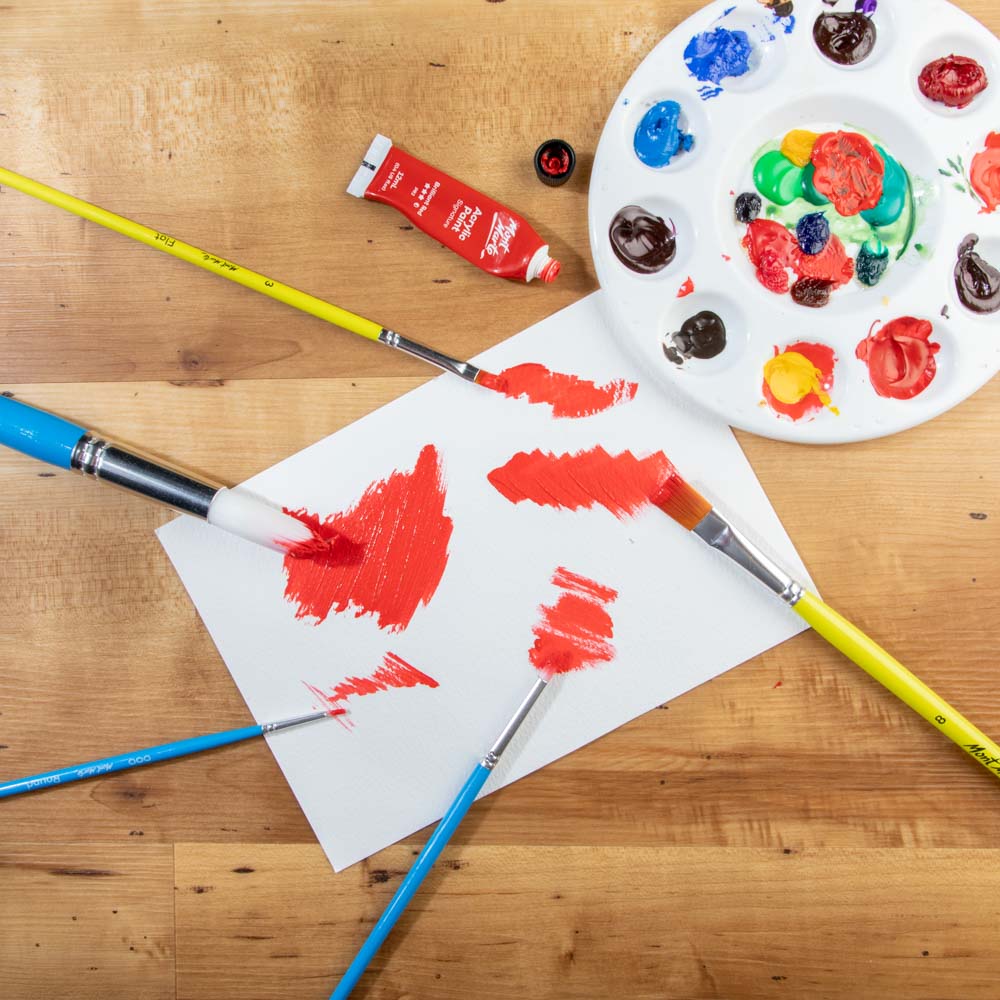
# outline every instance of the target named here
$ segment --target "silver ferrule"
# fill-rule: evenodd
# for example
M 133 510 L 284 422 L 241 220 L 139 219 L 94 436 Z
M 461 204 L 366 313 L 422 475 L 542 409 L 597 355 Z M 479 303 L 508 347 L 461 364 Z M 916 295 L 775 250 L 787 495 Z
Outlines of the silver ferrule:
M 187 513 L 203 519 L 207 518 L 210 505 L 221 486 L 209 484 L 117 446 L 87 432 L 75 446 L 70 463 L 71 469 L 149 498 L 183 513 Z
M 266 723 L 262 724 L 261 729 L 264 735 L 290 728 L 328 717 L 329 713 L 324 711 L 316 712 L 279 721 Z
M 696 534 L 711 546 L 724 554 L 755 577 L 790 606 L 794 606 L 803 595 L 803 587 L 736 528 L 722 515 L 713 508 L 693 529 Z
M 470 381 L 475 382 L 481 370 L 477 367 L 467 362 L 463 362 L 411 340 L 394 331 L 383 328 L 379 336 L 380 342 L 402 351 Z
M 494 768 L 515 734 L 547 685 L 547 681 L 543 678 L 538 678 L 525 698 L 490 749 L 481 761 L 482 766 L 490 770 Z

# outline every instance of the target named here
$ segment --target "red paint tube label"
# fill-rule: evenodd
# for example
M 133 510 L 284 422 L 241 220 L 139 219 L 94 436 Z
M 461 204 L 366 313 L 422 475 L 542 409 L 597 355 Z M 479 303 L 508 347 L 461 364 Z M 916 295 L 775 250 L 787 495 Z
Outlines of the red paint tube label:
M 549 256 L 549 247 L 524 219 L 508 208 L 441 171 L 395 147 L 387 137 L 377 134 L 347 190 L 349 194 L 393 206 L 416 226 L 482 270 L 507 279 L 530 281 L 536 277 L 547 283 L 554 281 L 561 265 Z

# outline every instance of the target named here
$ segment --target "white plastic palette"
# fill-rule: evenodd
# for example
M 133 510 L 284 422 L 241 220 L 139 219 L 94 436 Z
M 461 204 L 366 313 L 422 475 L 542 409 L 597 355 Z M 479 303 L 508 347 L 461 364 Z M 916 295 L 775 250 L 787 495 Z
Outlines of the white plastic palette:
M 949 162 L 967 167 L 991 131 L 1000 131 L 1000 43 L 983 25 L 945 0 L 881 0 L 873 16 L 878 38 L 870 57 L 853 67 L 838 66 L 818 51 L 811 29 L 819 14 L 854 11 L 854 1 L 794 0 L 794 27 L 754 0 L 718 0 L 682 23 L 646 57 L 617 99 L 598 146 L 589 190 L 590 245 L 615 335 L 663 387 L 680 392 L 733 425 L 771 438 L 812 443 L 837 443 L 885 436 L 922 423 L 964 400 L 1000 370 L 1000 313 L 976 314 L 960 303 L 953 276 L 959 244 L 968 233 L 979 234 L 977 250 L 988 263 L 1000 268 L 1000 211 L 988 214 Z M 869 289 L 854 279 L 820 309 L 804 307 L 761 286 L 741 241 L 748 228 L 734 218 L 734 195 L 753 190 L 752 170 L 756 152 L 793 129 L 858 131 L 872 137 L 906 168 L 923 205 L 907 252 L 891 262 L 881 283 Z M 912 399 L 884 398 L 873 389 L 866 364 L 854 355 L 875 321 L 885 323 L 905 315 L 932 322 L 932 342 L 940 344 L 935 378 Z M 839 415 L 826 408 L 798 421 L 777 413 L 763 400 L 763 367 L 775 352 L 799 340 L 829 345 L 838 356 L 830 395 Z M 638 205 L 676 226 L 677 256 L 664 270 L 647 275 L 631 272 L 613 253 L 608 233 L 613 217 L 627 205 Z M 692 37 L 719 26 L 746 32 L 753 46 L 749 73 L 721 80 L 722 92 L 707 100 L 698 95 L 704 85 L 689 72 L 683 54 Z M 662 168 L 647 167 L 636 156 L 632 140 L 638 123 L 654 103 L 675 99 L 682 107 L 682 127 L 695 136 L 694 147 Z M 971 56 L 987 71 L 989 86 L 962 110 L 926 100 L 916 83 L 925 64 L 951 54 Z M 663 354 L 663 339 L 702 309 L 717 313 L 727 326 L 727 348 L 715 358 L 675 365 Z M 689 277 L 695 291 L 680 298 L 678 292 Z

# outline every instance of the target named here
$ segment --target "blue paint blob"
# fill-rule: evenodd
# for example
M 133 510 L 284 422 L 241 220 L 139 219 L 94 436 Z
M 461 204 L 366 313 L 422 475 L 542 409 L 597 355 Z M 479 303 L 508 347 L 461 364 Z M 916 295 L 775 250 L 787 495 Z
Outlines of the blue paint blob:
M 663 167 L 669 164 L 674 156 L 683 151 L 690 151 L 694 143 L 693 135 L 683 132 L 679 123 L 681 108 L 677 101 L 663 101 L 652 106 L 639 123 L 634 136 L 634 151 L 642 163 L 654 167 Z
M 795 15 L 789 15 L 785 19 L 775 15 L 775 23 L 783 25 L 784 34 L 791 34 L 794 30 L 796 22 Z
M 726 77 L 741 77 L 750 70 L 749 62 L 753 49 L 746 32 L 719 27 L 692 37 L 684 51 L 684 58 L 690 73 L 700 81 L 717 85 Z
M 821 253 L 829 242 L 831 233 L 828 221 L 822 212 L 805 214 L 799 220 L 796 226 L 796 236 L 802 252 L 811 256 Z

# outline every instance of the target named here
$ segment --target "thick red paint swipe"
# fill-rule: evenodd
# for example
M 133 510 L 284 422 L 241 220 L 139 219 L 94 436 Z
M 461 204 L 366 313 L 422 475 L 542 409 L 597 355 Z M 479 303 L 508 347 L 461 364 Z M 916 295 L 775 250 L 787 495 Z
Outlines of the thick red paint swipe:
M 355 616 L 372 615 L 380 628 L 396 631 L 406 628 L 419 605 L 428 603 L 436 591 L 448 561 L 448 546 L 454 523 L 444 512 L 445 491 L 437 450 L 429 444 L 423 448 L 412 472 L 394 472 L 386 479 L 372 483 L 351 510 L 322 519 L 304 510 L 286 511 L 309 526 L 317 538 L 343 536 L 353 547 L 354 559 L 342 560 L 343 547 L 334 547 L 329 554 L 306 559 L 286 555 L 283 563 L 287 579 L 284 597 L 297 605 L 296 618 L 315 617 L 317 625 L 331 613 L 353 609 Z
M 613 637 L 613 620 L 605 607 L 617 598 L 617 591 L 561 567 L 553 573 L 552 581 L 562 592 L 554 605 L 540 607 L 541 620 L 533 629 L 535 641 L 529 655 L 532 664 L 547 678 L 614 660 L 615 650 L 608 640 Z
M 678 298 L 682 298 L 692 294 L 695 290 L 695 286 L 692 279 L 689 275 L 679 288 L 676 297 Z
M 940 344 L 930 342 L 933 329 L 929 321 L 908 316 L 898 318 L 875 330 L 876 322 L 865 339 L 856 347 L 856 357 L 867 364 L 871 383 L 877 394 L 884 397 L 905 400 L 919 395 L 932 381 L 936 373 L 935 355 L 940 349 Z
M 613 456 L 598 446 L 586 451 L 557 455 L 536 450 L 530 453 L 521 452 L 488 474 L 488 480 L 502 495 L 515 504 L 528 500 L 538 505 L 575 510 L 600 506 L 619 518 L 633 515 L 661 494 L 666 483 L 677 475 L 675 467 L 661 451 L 640 459 L 628 451 Z
M 346 712 L 339 703 L 353 696 L 364 696 L 391 689 L 412 688 L 417 686 L 438 687 L 438 682 L 422 672 L 392 652 L 387 652 L 383 658 L 383 663 L 369 677 L 349 677 L 327 692 L 307 682 L 306 686 L 329 711 L 330 715 L 340 715 Z
M 617 378 L 602 386 L 571 374 L 554 372 L 540 364 L 528 363 L 506 369 L 497 375 L 484 372 L 478 378 L 479 384 L 512 398 L 526 398 L 529 402 L 550 404 L 555 417 L 579 418 L 592 415 L 633 399 L 638 388 L 637 383 Z

